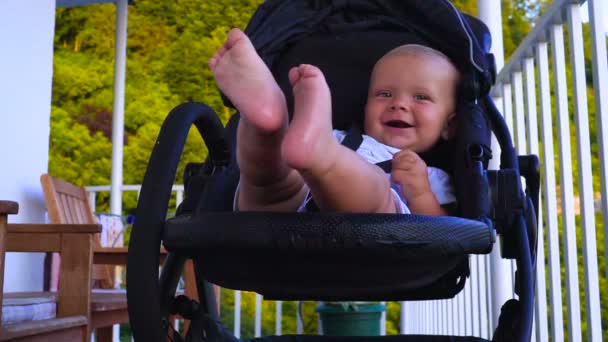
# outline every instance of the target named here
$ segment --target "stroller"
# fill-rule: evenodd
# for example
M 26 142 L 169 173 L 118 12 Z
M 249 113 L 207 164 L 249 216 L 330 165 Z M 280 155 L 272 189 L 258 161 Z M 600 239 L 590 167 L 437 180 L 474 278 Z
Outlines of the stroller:
M 316 65 L 322 70 L 332 91 L 333 127 L 349 131 L 347 141 L 355 146 L 359 140 L 370 72 L 376 60 L 392 48 L 407 43 L 428 45 L 446 54 L 456 64 L 463 78 L 458 107 L 458 132 L 451 144 L 440 144 L 422 156 L 427 164 L 447 170 L 453 176 L 458 204 L 457 216 L 439 217 L 388 214 L 231 212 L 239 173 L 234 153 L 238 113 L 224 127 L 211 109 L 203 104 L 189 102 L 175 108 L 163 124 L 144 179 L 129 248 L 127 290 L 130 321 L 136 341 L 166 341 L 170 315 L 180 315 L 191 322 L 187 335 L 172 334 L 172 341 L 239 341 L 220 324 L 213 285 L 262 293 L 266 299 L 342 301 L 416 300 L 453 298 L 463 287 L 469 274 L 469 254 L 488 254 L 491 250 L 497 234 L 501 234 L 503 258 L 516 259 L 517 271 L 515 289 L 520 299 L 511 299 L 504 305 L 493 341 L 529 341 L 532 331 L 537 212 L 539 185 L 539 164 L 537 156 L 517 156 L 505 123 L 488 94 L 496 74 L 493 57 L 489 52 L 491 40 L 487 27 L 477 19 L 460 13 L 448 0 L 302 0 L 294 1 L 268 0 L 257 10 L 245 31 L 283 89 L 290 109 L 294 103 L 286 74 L 292 66 L 304 63 Z M 206 162 L 189 164 L 184 171 L 185 197 L 174 218 L 166 219 L 166 213 L 179 159 L 192 123 L 196 126 L 207 145 L 209 154 Z M 475 337 L 428 336 L 343 337 L 286 335 L 261 338 L 254 341 L 361 341 L 375 340 L 402 341 L 454 341 L 483 340 Z M 199 302 L 175 294 L 184 263 L 190 257 L 194 261 Z M 492 130 L 501 146 L 500 170 L 488 170 Z M 159 249 L 161 242 L 169 252 L 159 278 Z M 527 181 L 523 192 L 520 175 Z

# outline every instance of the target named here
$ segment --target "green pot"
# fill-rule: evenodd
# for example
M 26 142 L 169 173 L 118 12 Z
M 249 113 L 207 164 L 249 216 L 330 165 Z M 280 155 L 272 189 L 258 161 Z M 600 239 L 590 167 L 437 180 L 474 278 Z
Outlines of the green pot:
M 382 304 L 366 302 L 320 302 L 314 310 L 319 313 L 322 327 L 322 334 L 330 336 L 379 336 L 380 332 L 381 314 L 386 310 L 386 306 Z

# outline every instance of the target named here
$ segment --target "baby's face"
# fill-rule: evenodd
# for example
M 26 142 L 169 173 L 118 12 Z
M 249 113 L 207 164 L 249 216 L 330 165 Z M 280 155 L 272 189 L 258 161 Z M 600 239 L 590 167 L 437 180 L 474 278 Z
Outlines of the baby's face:
M 442 136 L 447 139 L 448 132 L 447 127 L 449 119 L 454 115 L 456 90 L 459 74 L 455 67 L 446 59 L 429 54 L 417 53 L 387 55 L 377 63 L 371 76 L 365 119 L 365 130 L 366 134 L 387 145 L 401 149 L 409 149 L 419 153 L 428 150 L 439 141 Z

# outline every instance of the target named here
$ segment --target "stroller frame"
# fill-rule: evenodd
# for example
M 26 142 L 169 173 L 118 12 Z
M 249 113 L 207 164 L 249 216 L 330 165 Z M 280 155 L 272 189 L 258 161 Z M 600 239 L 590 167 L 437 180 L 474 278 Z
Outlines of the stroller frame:
M 208 276 L 213 270 L 206 269 L 199 250 L 213 248 L 213 242 L 202 241 L 218 233 L 210 225 L 217 222 L 236 229 L 247 220 L 256 220 L 258 216 L 245 213 L 229 214 L 225 212 L 226 203 L 203 201 L 212 193 L 220 189 L 222 179 L 234 177 L 229 168 L 235 162 L 226 136 L 231 130 L 225 130 L 215 113 L 206 105 L 190 102 L 175 108 L 165 120 L 153 151 L 143 183 L 137 210 L 137 218 L 132 232 L 127 269 L 129 312 L 135 339 L 145 341 L 162 341 L 169 326 L 169 316 L 178 314 L 192 322 L 185 341 L 239 341 L 221 327 L 214 292 Z M 516 289 L 520 300 L 513 299 L 504 304 L 493 341 L 529 341 L 531 336 L 534 298 L 534 270 L 536 259 L 536 230 L 539 184 L 539 162 L 536 156 L 517 156 L 505 122 L 488 94 L 490 81 L 483 82 L 483 78 L 471 87 L 476 93 L 475 100 L 465 104 L 465 111 L 473 125 L 465 127 L 467 139 L 465 147 L 467 158 L 460 172 L 487 193 L 482 193 L 461 209 L 462 216 L 470 219 L 415 217 L 402 217 L 404 231 L 413 226 L 439 228 L 450 225 L 481 226 L 502 235 L 502 257 L 517 260 Z M 178 163 L 191 125 L 196 127 L 208 147 L 209 155 L 206 163 L 189 165 L 185 172 L 186 198 L 175 219 L 167 220 L 165 216 Z M 200 304 L 182 296 L 174 297 L 183 265 L 189 257 L 194 260 Z M 478 132 L 480 123 L 490 126 L 501 147 L 500 170 L 487 170 L 487 160 L 491 157 L 485 145 L 487 139 Z M 297 231 L 299 220 L 293 220 L 298 214 L 280 214 L 265 213 L 262 222 L 280 220 L 288 228 Z M 400 292 L 388 299 L 448 298 L 458 293 L 439 294 Z M 251 283 L 246 289 L 259 289 L 274 298 L 292 299 L 299 292 L 272 292 L 273 288 Z M 362 217 L 370 218 L 381 227 L 386 218 L 379 215 L 340 214 L 340 219 L 356 222 Z M 334 297 L 330 292 L 313 299 L 378 299 L 378 293 L 363 297 L 354 294 Z M 162 273 L 158 277 L 159 247 L 162 241 L 170 252 L 165 262 Z M 316 213 L 309 218 L 324 223 L 335 219 L 336 214 Z M 520 174 L 526 181 L 526 192 L 521 189 Z M 486 253 L 490 251 L 480 247 L 471 253 Z M 277 340 L 301 340 L 291 336 L 277 338 Z M 183 340 L 182 336 L 174 332 L 173 341 Z M 489 46 L 484 46 L 485 55 L 490 61 Z M 446 340 L 461 340 L 461 338 L 445 336 Z M 348 341 L 357 339 L 333 338 L 337 341 Z M 485 70 L 494 75 L 493 65 Z M 232 119 L 228 126 L 233 129 L 236 121 Z M 415 340 L 421 340 L 423 336 L 410 336 Z M 390 336 L 389 340 L 408 340 Z M 493 240 L 493 232 L 488 238 Z

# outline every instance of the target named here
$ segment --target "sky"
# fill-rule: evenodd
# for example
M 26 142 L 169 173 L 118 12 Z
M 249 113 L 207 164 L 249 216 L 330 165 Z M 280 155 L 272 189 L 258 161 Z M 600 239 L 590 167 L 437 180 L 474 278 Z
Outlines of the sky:
M 608 2 L 604 2 L 600 5 L 602 5 L 603 18 L 605 30 L 606 34 L 608 34 Z M 584 22 L 588 22 L 588 2 L 585 2 L 581 7 L 582 13 L 581 13 L 583 18 L 582 18 Z M 599 3 L 601 0 L 599 1 L 595 0 Z

